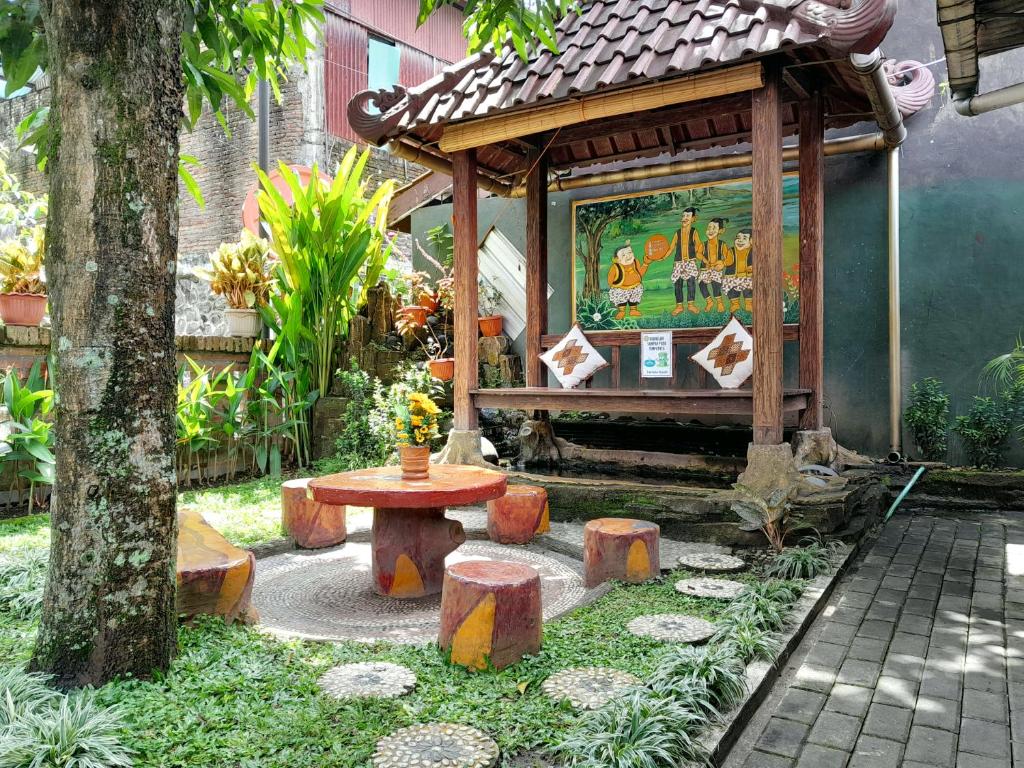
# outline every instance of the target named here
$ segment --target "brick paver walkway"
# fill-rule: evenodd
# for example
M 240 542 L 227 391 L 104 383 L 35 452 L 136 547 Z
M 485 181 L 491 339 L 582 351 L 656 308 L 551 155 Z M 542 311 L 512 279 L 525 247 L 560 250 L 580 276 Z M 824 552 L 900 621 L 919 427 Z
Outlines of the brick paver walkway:
M 854 572 L 846 579 L 841 598 L 829 610 L 818 638 L 775 707 L 744 763 L 745 768 L 953 768 L 1006 768 L 1024 766 L 1024 523 L 990 513 L 959 517 L 908 516 L 892 518 Z

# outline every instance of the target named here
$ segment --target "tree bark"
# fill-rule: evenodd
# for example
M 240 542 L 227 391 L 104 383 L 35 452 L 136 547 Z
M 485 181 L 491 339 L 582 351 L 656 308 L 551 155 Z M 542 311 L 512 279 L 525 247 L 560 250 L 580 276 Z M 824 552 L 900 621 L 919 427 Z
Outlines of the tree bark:
M 57 402 L 55 423 L 56 477 L 52 499 L 52 537 L 50 567 L 33 667 L 53 674 L 55 684 L 65 687 L 102 683 L 118 675 L 145 677 L 168 665 L 176 645 L 175 586 L 176 529 L 174 288 L 177 244 L 177 167 L 183 94 L 180 63 L 182 3 L 134 0 L 115 3 L 80 0 L 48 0 L 46 26 L 52 83 L 50 199 L 46 242 Z

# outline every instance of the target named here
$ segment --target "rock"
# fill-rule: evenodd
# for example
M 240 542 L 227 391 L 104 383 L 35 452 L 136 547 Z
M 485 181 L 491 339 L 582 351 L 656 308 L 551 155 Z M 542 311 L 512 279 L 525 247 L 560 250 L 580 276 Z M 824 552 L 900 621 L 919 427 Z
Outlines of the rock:
M 550 422 L 545 420 L 528 420 L 523 422 L 519 432 L 520 446 L 521 451 L 520 456 L 521 463 L 527 466 L 534 465 L 541 465 L 556 466 L 561 462 L 561 457 L 555 441 L 555 436 Z
M 510 338 L 504 335 L 493 337 L 480 337 L 478 344 L 478 354 L 481 364 L 485 364 L 497 367 L 499 365 L 501 356 L 507 353 L 510 346 Z

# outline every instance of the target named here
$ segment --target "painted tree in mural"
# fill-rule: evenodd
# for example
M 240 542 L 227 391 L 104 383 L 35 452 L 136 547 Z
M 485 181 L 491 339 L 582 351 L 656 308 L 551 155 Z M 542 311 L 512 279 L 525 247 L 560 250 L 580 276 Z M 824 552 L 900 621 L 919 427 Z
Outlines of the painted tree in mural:
M 650 211 L 658 204 L 656 196 L 646 195 L 581 206 L 575 208 L 576 246 L 585 266 L 585 277 L 581 292 L 584 298 L 589 299 L 599 297 L 601 290 L 599 263 L 603 237 L 613 223 L 627 221 L 631 218 Z
M 64 687 L 101 683 L 119 675 L 147 676 L 168 665 L 176 643 L 175 582 L 176 523 L 174 286 L 177 254 L 179 129 L 196 122 L 205 103 L 219 116 L 230 102 L 247 111 L 253 84 L 262 75 L 276 86 L 286 67 L 303 58 L 313 44 L 303 27 L 322 20 L 317 0 L 123 0 L 117 3 L 83 0 L 17 0 L 0 10 L 0 55 L 9 93 L 21 87 L 40 68 L 47 69 L 52 85 L 51 113 L 32 116 L 33 139 L 49 162 L 50 200 L 46 239 L 56 398 L 56 477 L 51 504 L 52 546 L 42 619 L 32 667 L 54 674 L 54 683 Z

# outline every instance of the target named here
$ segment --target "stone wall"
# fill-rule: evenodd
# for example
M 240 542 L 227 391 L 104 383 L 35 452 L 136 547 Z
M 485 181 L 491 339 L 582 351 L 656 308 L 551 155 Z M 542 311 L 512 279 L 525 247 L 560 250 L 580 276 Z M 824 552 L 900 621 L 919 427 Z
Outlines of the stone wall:
M 207 367 L 219 369 L 231 364 L 237 369 L 247 367 L 253 344 L 253 339 L 222 336 L 217 337 L 179 334 L 176 338 L 177 358 L 179 365 L 184 364 L 186 356 Z M 39 360 L 45 361 L 49 353 L 51 337 L 50 329 L 44 327 L 0 326 L 0 370 L 15 368 L 24 374 Z

